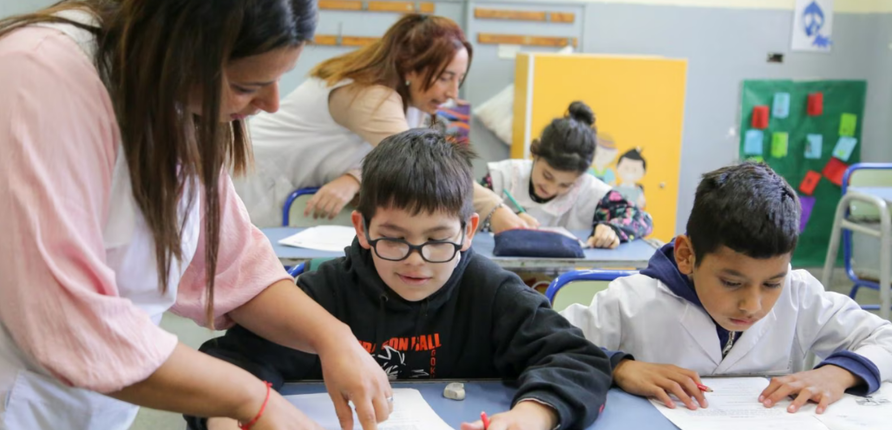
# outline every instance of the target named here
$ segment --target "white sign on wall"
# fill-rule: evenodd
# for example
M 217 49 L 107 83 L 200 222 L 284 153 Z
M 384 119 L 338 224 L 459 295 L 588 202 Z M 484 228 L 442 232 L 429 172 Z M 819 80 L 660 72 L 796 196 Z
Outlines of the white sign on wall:
M 830 52 L 832 44 L 833 0 L 796 0 L 792 33 L 792 51 Z

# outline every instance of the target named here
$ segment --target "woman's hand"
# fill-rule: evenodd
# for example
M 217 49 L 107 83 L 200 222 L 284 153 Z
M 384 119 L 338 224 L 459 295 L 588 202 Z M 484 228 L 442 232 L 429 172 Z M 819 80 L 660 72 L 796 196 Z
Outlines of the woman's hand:
M 321 187 L 308 202 L 304 212 L 304 216 L 308 216 L 312 213 L 314 219 L 319 218 L 324 218 L 333 219 L 354 197 L 360 189 L 360 184 L 353 176 L 346 174 Z
M 275 391 L 271 389 L 269 400 L 260 418 L 250 429 L 254 430 L 323 430 L 321 426 L 314 422 Z M 207 421 L 207 430 L 239 430 L 239 426 L 236 420 L 228 418 L 212 418 Z M 245 410 L 240 414 L 244 416 L 242 423 L 248 423 L 257 415 L 262 405 L 262 398 L 246 406 Z

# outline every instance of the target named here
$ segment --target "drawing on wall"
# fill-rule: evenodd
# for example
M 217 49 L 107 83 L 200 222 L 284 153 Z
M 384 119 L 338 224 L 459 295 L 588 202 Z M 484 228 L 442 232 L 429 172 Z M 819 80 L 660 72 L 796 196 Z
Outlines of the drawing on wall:
M 618 178 L 614 189 L 620 193 L 628 201 L 643 209 L 646 207 L 646 201 L 644 193 L 644 188 L 641 183 L 646 173 L 646 161 L 642 155 L 643 150 L 640 148 L 634 148 L 626 152 L 620 156 L 616 164 L 616 170 Z
M 792 43 L 792 51 L 829 52 L 832 45 L 831 39 L 833 15 L 833 0 L 796 0 L 796 6 L 794 12 Z
M 592 169 L 590 173 L 602 181 L 610 185 L 615 185 L 616 181 L 616 175 L 615 171 L 611 166 L 614 162 L 619 151 L 613 138 L 608 134 L 599 132 L 596 137 L 596 144 L 595 153 L 593 159 Z

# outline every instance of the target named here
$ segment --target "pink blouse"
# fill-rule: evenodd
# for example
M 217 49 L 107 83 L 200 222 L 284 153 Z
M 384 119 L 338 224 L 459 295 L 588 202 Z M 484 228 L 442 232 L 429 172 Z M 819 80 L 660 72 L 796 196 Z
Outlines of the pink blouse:
M 44 28 L 23 28 L 0 39 L 0 176 L 0 307 L 0 322 L 23 352 L 66 384 L 101 392 L 111 392 L 146 379 L 168 358 L 176 344 L 176 337 L 153 324 L 147 314 L 119 294 L 114 274 L 106 262 L 102 231 L 107 217 L 112 176 L 120 134 L 109 95 L 93 65 L 72 39 L 55 30 Z M 264 235 L 253 226 L 227 175 L 221 183 L 221 236 L 216 279 L 215 324 L 222 329 L 232 324 L 227 313 L 247 302 L 275 281 L 289 278 Z M 205 286 L 204 233 L 203 227 L 196 254 L 179 285 L 174 312 L 204 324 L 203 294 Z

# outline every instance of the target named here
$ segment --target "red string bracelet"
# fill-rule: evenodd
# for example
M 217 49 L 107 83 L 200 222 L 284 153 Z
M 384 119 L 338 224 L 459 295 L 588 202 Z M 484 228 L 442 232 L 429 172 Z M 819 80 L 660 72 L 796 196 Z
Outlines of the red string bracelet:
M 266 384 L 267 390 L 266 397 L 259 411 L 255 417 L 249 422 L 245 424 L 238 423 L 241 430 L 250 430 L 257 422 L 261 418 L 269 400 L 271 387 L 271 383 L 264 381 L 265 386 Z

